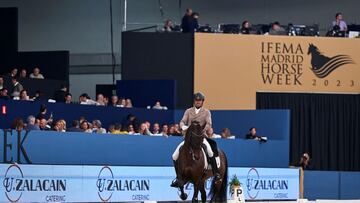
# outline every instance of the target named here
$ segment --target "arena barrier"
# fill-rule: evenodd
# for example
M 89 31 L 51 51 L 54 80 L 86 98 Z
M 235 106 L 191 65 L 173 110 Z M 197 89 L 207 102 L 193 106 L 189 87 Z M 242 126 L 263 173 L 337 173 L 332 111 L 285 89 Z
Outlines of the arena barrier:
M 0 202 L 94 202 L 109 201 L 113 202 L 126 201 L 180 201 L 177 189 L 173 188 L 169 186 L 175 175 L 173 167 L 137 167 L 115 166 L 92 166 L 36 165 L 0 164 L 0 174 L 1 179 L 0 192 L 5 195 L 0 195 Z M 235 174 L 240 179 L 246 199 L 251 200 L 296 200 L 299 196 L 299 170 L 294 168 L 290 169 L 270 168 L 232 168 L 229 168 L 229 179 Z M 186 186 L 185 191 L 191 199 L 193 189 L 191 184 Z M 210 184 L 209 180 L 206 185 L 206 189 L 209 190 Z

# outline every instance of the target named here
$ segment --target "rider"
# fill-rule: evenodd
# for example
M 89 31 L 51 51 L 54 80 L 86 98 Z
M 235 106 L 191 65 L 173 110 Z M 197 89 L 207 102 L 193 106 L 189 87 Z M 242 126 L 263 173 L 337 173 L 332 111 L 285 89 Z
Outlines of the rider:
M 186 110 L 180 124 L 181 129 L 185 132 L 189 126 L 193 121 L 197 121 L 201 125 L 205 127 L 203 134 L 204 140 L 203 138 L 203 143 L 206 147 L 207 153 L 210 159 L 210 162 L 215 179 L 216 182 L 221 181 L 221 177 L 216 163 L 216 159 L 215 159 L 218 155 L 217 147 L 216 142 L 211 139 L 207 137 L 205 133 L 207 129 L 211 128 L 212 126 L 211 114 L 209 110 L 203 107 L 203 102 L 204 104 L 205 96 L 199 92 L 194 94 L 194 107 L 190 108 Z M 180 147 L 184 144 L 184 140 L 176 149 L 172 156 L 176 173 L 178 175 L 178 170 L 177 161 L 179 154 Z M 176 179 L 172 182 L 171 187 L 181 187 L 177 176 Z M 211 147 L 210 144 L 208 144 L 211 143 Z

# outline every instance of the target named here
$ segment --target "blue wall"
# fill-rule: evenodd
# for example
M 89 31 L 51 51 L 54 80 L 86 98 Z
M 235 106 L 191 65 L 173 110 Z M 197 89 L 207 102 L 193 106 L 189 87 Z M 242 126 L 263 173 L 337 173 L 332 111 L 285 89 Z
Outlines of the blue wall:
M 29 133 L 23 132 L 20 135 L 20 140 L 23 141 L 23 148 L 33 164 L 57 164 L 114 165 L 137 166 L 168 166 L 172 165 L 171 156 L 175 148 L 182 140 L 182 138 L 176 137 L 157 137 L 126 135 L 95 134 L 79 133 L 66 133 L 35 131 L 30 131 Z M 285 146 L 289 142 L 276 140 L 263 143 L 239 139 L 234 140 L 218 139 L 217 141 L 220 148 L 224 150 L 227 155 L 230 166 L 253 167 L 288 167 L 288 150 Z M 3 156 L 6 150 L 7 155 L 6 159 L 9 160 L 13 157 L 13 161 L 20 163 L 26 163 L 24 157 L 24 153 L 20 151 L 21 159 L 17 161 L 18 149 L 18 132 L 14 131 L 6 132 L 7 143 L 12 145 L 12 149 L 4 148 L 4 131 L 0 131 L 0 162 L 5 162 Z
M 320 199 L 360 199 L 360 172 L 349 172 L 327 171 L 305 171 L 304 178 L 304 197 L 311 200 Z

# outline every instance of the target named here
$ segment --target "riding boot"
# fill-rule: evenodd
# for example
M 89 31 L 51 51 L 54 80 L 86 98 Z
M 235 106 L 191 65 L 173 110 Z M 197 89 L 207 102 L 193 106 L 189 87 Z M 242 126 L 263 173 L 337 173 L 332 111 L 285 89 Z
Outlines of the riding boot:
M 212 169 L 213 174 L 215 179 L 215 182 L 219 182 L 223 180 L 222 179 L 218 169 L 216 161 L 215 156 L 211 157 L 210 158 L 210 162 Z
M 174 161 L 173 162 L 176 174 L 176 177 L 172 182 L 170 186 L 173 187 L 177 188 L 180 187 L 180 181 L 178 179 L 178 166 L 177 161 L 172 160 Z

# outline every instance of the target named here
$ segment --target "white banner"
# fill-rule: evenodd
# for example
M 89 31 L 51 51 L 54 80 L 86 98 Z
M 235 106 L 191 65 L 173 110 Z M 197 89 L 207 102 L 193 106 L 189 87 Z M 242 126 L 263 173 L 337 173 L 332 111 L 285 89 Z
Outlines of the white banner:
M 147 200 L 162 201 L 180 201 L 177 189 L 173 188 L 169 186 L 175 175 L 173 167 L 145 167 L 103 166 L 85 166 L 51 165 L 30 165 L 0 164 L 1 184 L 0 189 L 0 201 L 3 202 L 89 202 L 110 201 L 114 202 L 125 201 L 143 201 Z M 245 198 L 257 200 L 262 199 L 274 200 L 297 199 L 299 196 L 299 173 L 298 169 L 279 169 L 257 168 L 229 168 L 229 179 L 236 174 L 240 181 L 245 192 Z M 192 185 L 188 184 L 185 189 L 191 200 L 192 197 Z M 210 180 L 206 184 L 207 191 L 210 187 Z

